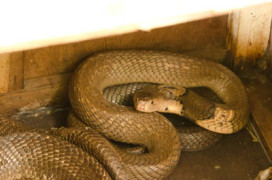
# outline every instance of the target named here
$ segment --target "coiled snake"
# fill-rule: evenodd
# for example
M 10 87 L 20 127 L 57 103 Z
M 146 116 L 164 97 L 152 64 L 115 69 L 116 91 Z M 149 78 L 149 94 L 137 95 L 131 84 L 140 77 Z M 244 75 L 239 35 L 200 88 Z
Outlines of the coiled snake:
M 1 173 L 0 178 L 19 177 L 37 177 L 41 179 L 66 179 L 70 178 L 75 179 L 108 178 L 125 179 L 161 179 L 168 176 L 172 172 L 179 160 L 181 146 L 177 132 L 170 122 L 158 113 L 148 113 L 136 112 L 134 108 L 119 106 L 108 101 L 103 96 L 103 91 L 106 87 L 116 85 L 141 82 L 145 83 L 168 84 L 189 88 L 196 87 L 207 87 L 216 93 L 223 100 L 223 104 L 214 103 L 209 107 L 195 113 L 201 107 L 191 110 L 185 106 L 184 113 L 198 125 L 206 129 L 220 133 L 233 133 L 244 127 L 247 122 L 249 116 L 247 95 L 241 81 L 229 70 L 223 66 L 211 61 L 165 52 L 141 51 L 111 51 L 97 54 L 90 57 L 79 66 L 75 72 L 70 84 L 69 95 L 72 108 L 80 120 L 95 130 L 90 138 L 95 136 L 91 143 L 103 141 L 104 136 L 112 140 L 125 143 L 142 145 L 147 148 L 147 152 L 141 155 L 128 153 L 107 141 L 101 148 L 99 152 L 93 152 L 93 155 L 108 154 L 112 155 L 112 165 L 114 159 L 121 160 L 120 164 L 115 165 L 121 174 L 109 175 L 96 160 L 86 154 L 87 149 L 92 147 L 81 145 L 84 151 L 67 142 L 63 139 L 74 139 L 74 141 L 87 141 L 88 133 L 70 129 L 54 130 L 50 133 L 27 130 L 20 125 L 14 124 L 15 129 L 9 128 L 2 132 L 0 152 L 0 167 Z M 10 127 L 12 123 L 5 118 L 1 118 L 1 124 Z M 116 157 L 110 153 L 111 150 L 117 153 Z M 63 138 L 61 139 L 50 134 L 59 135 Z M 96 132 L 101 133 L 102 138 Z

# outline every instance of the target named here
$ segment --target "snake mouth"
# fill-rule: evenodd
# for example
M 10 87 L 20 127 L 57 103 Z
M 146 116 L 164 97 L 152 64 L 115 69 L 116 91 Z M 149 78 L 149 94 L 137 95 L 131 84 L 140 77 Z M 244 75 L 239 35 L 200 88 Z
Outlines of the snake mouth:
M 158 111 L 155 108 L 154 104 L 154 100 L 153 100 L 154 98 L 152 93 L 147 92 L 143 92 L 140 90 L 141 91 L 136 91 L 134 94 L 133 98 L 134 104 L 135 109 L 138 111 L 145 112 L 151 112 Z
M 153 112 L 157 110 L 153 108 L 155 107 L 153 106 L 154 102 L 154 101 L 148 98 L 149 99 L 134 97 L 134 106 L 137 111 L 146 112 Z

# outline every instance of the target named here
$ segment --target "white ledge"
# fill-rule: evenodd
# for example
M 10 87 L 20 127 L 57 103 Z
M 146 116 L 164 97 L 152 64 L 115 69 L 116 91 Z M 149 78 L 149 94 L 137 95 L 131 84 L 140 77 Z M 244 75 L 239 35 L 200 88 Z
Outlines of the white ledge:
M 95 1 L 81 0 L 0 0 L 0 53 L 16 51 L 79 41 L 131 32 L 139 30 L 147 31 L 156 28 L 175 24 L 214 16 L 230 12 L 231 10 L 264 3 L 272 3 L 272 0 L 213 0 L 157 0 L 99 0 Z

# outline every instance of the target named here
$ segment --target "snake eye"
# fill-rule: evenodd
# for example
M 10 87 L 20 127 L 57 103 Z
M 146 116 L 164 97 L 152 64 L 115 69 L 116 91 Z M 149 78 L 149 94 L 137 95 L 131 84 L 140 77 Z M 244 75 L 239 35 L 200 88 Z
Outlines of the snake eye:
M 151 104 L 154 104 L 153 100 L 152 102 L 151 100 Z

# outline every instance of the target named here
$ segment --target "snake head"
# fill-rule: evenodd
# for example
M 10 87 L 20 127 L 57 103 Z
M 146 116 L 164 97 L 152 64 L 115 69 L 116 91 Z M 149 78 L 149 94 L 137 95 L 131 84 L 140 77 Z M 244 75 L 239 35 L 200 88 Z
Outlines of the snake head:
M 155 112 L 169 113 L 180 114 L 183 106 L 177 98 L 180 95 L 184 94 L 185 90 L 184 88 L 175 87 L 163 85 L 149 85 L 141 89 L 136 91 L 134 94 L 133 98 L 134 102 L 134 106 L 138 111 L 145 112 Z
M 152 93 L 149 92 L 139 91 L 135 93 L 133 97 L 134 105 L 135 109 L 142 112 L 152 112 L 157 111 L 155 104 L 155 101 Z

